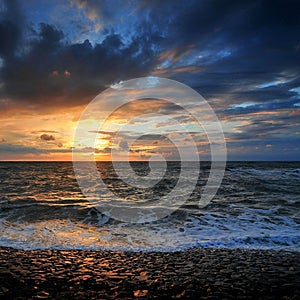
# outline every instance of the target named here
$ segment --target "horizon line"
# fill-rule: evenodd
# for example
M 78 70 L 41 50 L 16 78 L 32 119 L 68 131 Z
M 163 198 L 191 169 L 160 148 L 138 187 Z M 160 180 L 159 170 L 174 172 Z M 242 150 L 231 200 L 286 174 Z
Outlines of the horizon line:
M 300 162 L 300 158 L 299 160 L 263 160 L 259 159 L 259 160 L 250 159 L 242 160 L 238 159 L 236 160 L 215 160 L 215 162 Z M 71 160 L 0 160 L 0 163 L 13 162 L 17 163 L 18 162 L 37 162 L 35 163 L 41 162 L 50 163 L 52 162 L 57 163 L 59 162 L 70 163 L 74 162 Z M 93 162 L 128 162 L 127 160 L 111 161 L 113 160 L 96 160 Z M 130 160 L 129 162 L 148 162 L 150 161 L 144 160 Z M 200 164 L 202 162 L 212 162 L 212 160 L 199 160 Z M 165 161 L 168 162 L 181 162 L 181 160 L 168 160 L 170 161 Z M 92 162 L 94 161 L 85 160 L 82 160 L 78 161 L 75 162 Z M 195 162 L 195 160 L 185 160 L 185 162 Z M 157 161 L 152 161 L 155 162 L 161 162 L 165 160 L 155 160 Z

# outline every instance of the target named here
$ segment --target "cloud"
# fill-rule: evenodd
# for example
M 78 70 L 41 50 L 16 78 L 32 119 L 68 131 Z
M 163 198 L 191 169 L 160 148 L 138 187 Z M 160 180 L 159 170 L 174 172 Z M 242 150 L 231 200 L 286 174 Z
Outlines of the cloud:
M 3 1 L 0 13 L 0 56 L 6 59 L 10 59 L 16 52 L 22 39 L 24 20 L 23 16 L 16 0 L 4 0 Z
M 224 111 L 226 112 L 224 113 L 233 114 L 247 114 L 264 111 L 273 111 L 286 108 L 294 108 L 296 103 L 300 100 L 296 99 L 286 99 L 278 100 L 276 99 L 272 101 L 267 101 L 263 103 L 259 103 L 247 104 L 247 102 L 241 103 L 243 104 L 233 105 Z
M 129 40 L 125 41 L 125 37 L 112 31 L 105 34 L 103 41 L 92 44 L 89 40 L 79 43 L 69 43 L 64 32 L 53 25 L 42 23 L 39 29 L 34 34 L 32 39 L 22 43 L 18 36 L 22 36 L 21 28 L 17 27 L 18 19 L 10 19 L 11 28 L 7 28 L 4 21 L 0 27 L 1 45 L 7 45 L 0 52 L 3 62 L 0 72 L 2 83 L 0 94 L 1 98 L 8 98 L 25 105 L 33 104 L 37 107 L 45 105 L 45 98 L 51 99 L 55 98 L 55 101 L 48 101 L 47 106 L 75 106 L 85 103 L 113 82 L 149 74 L 155 59 L 152 43 L 151 30 L 147 32 L 148 37 L 143 37 L 144 32 L 138 32 Z M 9 6 L 10 1 L 6 1 L 7 11 L 6 15 L 12 15 L 11 10 L 19 8 Z M 17 53 L 18 48 L 23 51 Z M 16 33 L 12 34 L 15 29 Z
M 128 151 L 129 149 L 129 148 L 128 144 L 126 140 L 121 140 L 119 144 L 119 148 L 124 151 Z
M 193 73 L 197 73 L 202 70 L 201 69 L 199 66 L 183 66 L 185 67 L 168 68 L 162 69 L 158 69 L 152 72 L 152 75 L 160 75 L 171 76 L 178 73 L 183 72 Z
M 176 62 L 188 54 L 193 50 L 194 46 L 195 45 L 189 45 L 187 46 L 181 46 L 177 48 L 171 49 L 173 50 L 168 50 L 160 54 L 158 59 L 160 60 L 158 61 L 164 62 L 165 60 L 169 60 L 172 62 Z
M 58 133 L 58 131 L 50 130 L 34 130 L 36 131 L 31 131 L 32 134 L 47 133 L 45 134 L 50 133 Z
M 228 136 L 237 145 L 241 140 L 245 144 L 268 139 L 266 132 L 273 138 L 284 140 L 293 136 L 298 138 L 299 97 L 300 75 L 299 54 L 300 37 L 299 1 L 290 0 L 286 1 L 248 0 L 239 1 L 219 0 L 164 1 L 152 0 L 130 1 L 114 0 L 70 0 L 72 13 L 76 12 L 76 22 L 66 18 L 54 23 L 54 15 L 48 16 L 42 24 L 36 24 L 32 14 L 25 9 L 28 4 L 10 0 L 3 0 L 0 10 L 0 104 L 1 116 L 10 114 L 52 112 L 56 110 L 78 110 L 108 86 L 119 81 L 153 74 L 178 80 L 192 87 L 205 97 L 231 132 Z M 118 121 L 147 112 L 156 111 L 180 119 L 178 107 L 149 100 L 145 109 L 136 103 L 116 112 L 113 117 Z M 54 137 L 58 132 L 35 130 L 33 134 L 39 135 L 40 139 L 62 147 L 62 143 Z M 102 131 L 105 140 L 113 139 L 113 133 Z M 52 7 L 57 5 L 52 1 L 46 1 Z M 115 105 L 111 102 L 104 105 Z M 43 140 L 42 135 L 48 136 Z
M 3 79 L 3 84 L 1 92 L 2 97 L 8 97 L 20 101 L 28 101 L 42 106 L 44 103 L 44 97 L 50 98 L 57 97 L 55 102 L 49 101 L 48 107 L 52 105 L 69 106 L 74 106 L 87 101 L 85 97 L 95 95 L 101 91 L 106 86 L 118 79 L 126 79 L 132 77 L 146 75 L 152 63 L 151 57 L 152 57 L 151 51 L 147 51 L 147 58 L 144 54 L 139 54 L 140 49 L 148 46 L 137 39 L 129 45 L 122 46 L 122 40 L 120 36 L 113 34 L 107 36 L 101 44 L 97 44 L 93 47 L 88 40 L 80 44 L 66 45 L 61 40 L 63 36 L 61 32 L 49 25 L 42 24 L 40 33 L 38 39 L 33 43 L 29 52 L 21 57 L 15 57 L 9 61 L 5 61 L 5 65 L 1 70 L 1 76 Z
M 55 139 L 56 138 L 52 135 L 44 134 L 43 133 L 40 137 L 41 140 L 48 141 L 54 141 Z
M 102 149 L 92 149 L 92 153 L 93 152 L 97 154 L 111 154 L 111 149 L 110 147 L 106 147 Z M 88 152 L 90 152 L 89 150 Z
M 32 153 L 36 154 L 41 152 L 41 150 L 34 147 L 25 147 L 27 146 L 9 144 L 0 143 L 0 153 L 4 154 L 7 153 L 14 153 L 21 154 L 28 153 Z
M 296 1 L 289 1 L 289 5 L 276 1 L 270 6 L 267 1 L 226 1 L 226 5 L 221 1 L 189 1 L 189 3 L 168 1 L 140 1 L 138 5 L 133 2 L 117 1 L 118 11 L 110 1 L 92 1 L 75 0 L 71 2 L 93 20 L 102 19 L 104 24 L 101 41 L 68 42 L 67 33 L 50 24 L 40 24 L 40 28 L 27 41 L 22 40 L 24 20 L 16 1 L 7 1 L 5 3 L 0 29 L 0 54 L 3 60 L 3 65 L 0 70 L 2 84 L 0 95 L 11 99 L 24 105 L 69 107 L 84 104 L 110 84 L 117 81 L 152 74 L 167 76 L 183 81 L 207 95 L 214 95 L 221 92 L 230 93 L 233 86 L 247 85 L 256 80 L 257 84 L 273 80 L 279 73 L 290 69 L 297 73 L 299 68 L 295 62 L 299 54 L 295 48 L 299 43 L 299 19 L 296 13 L 298 5 Z M 264 97 L 266 91 L 253 93 L 238 94 L 244 97 L 259 96 Z M 45 99 L 56 99 L 45 104 Z M 129 16 L 126 22 L 121 19 L 125 16 Z
M 33 147 L 26 146 L 19 144 L 0 143 L 0 153 L 3 154 L 35 154 L 37 155 L 44 154 L 59 153 L 57 154 L 63 153 L 67 153 L 67 154 L 72 152 L 72 149 L 48 149 Z

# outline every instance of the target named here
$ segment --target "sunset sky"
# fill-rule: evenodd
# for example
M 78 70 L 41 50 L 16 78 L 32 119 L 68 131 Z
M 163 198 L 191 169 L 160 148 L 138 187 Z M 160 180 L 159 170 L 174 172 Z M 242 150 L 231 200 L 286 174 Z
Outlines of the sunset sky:
M 71 160 L 74 130 L 83 110 L 92 99 L 107 88 L 129 79 L 147 76 L 157 76 L 176 80 L 190 86 L 203 96 L 214 110 L 224 129 L 229 160 L 300 160 L 300 2 L 296 0 L 278 1 L 255 1 L 197 0 L 193 1 L 151 0 L 0 0 L 0 160 Z M 111 145 L 116 124 L 123 124 L 143 113 L 157 111 L 166 115 L 147 120 L 148 130 L 162 126 L 167 137 L 183 134 L 175 130 L 169 117 L 179 113 L 173 107 L 161 101 L 148 99 L 142 105 L 132 104 L 115 113 L 105 130 L 100 131 L 94 151 L 98 159 L 109 160 L 109 153 L 112 148 L 127 152 L 126 135 L 135 136 L 143 133 L 143 127 L 136 118 L 130 129 Z M 157 148 L 172 152 L 167 140 L 153 134 L 138 140 L 131 152 L 132 158 L 136 160 L 147 158 Z M 204 141 L 201 145 L 202 132 L 196 132 L 191 126 L 189 135 L 200 138 L 198 146 L 205 152 L 209 151 Z M 88 146 L 82 143 L 82 154 Z

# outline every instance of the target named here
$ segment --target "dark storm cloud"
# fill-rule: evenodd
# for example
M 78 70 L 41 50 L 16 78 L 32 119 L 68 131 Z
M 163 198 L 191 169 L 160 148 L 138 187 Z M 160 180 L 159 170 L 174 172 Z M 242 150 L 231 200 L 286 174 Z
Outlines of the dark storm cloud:
M 150 74 L 166 68 L 177 70 L 185 66 L 200 67 L 197 72 L 173 72 L 170 76 L 195 88 L 204 96 L 209 98 L 223 93 L 229 96 L 221 105 L 223 110 L 234 104 L 252 101 L 259 103 L 255 110 L 283 108 L 295 105 L 295 93 L 289 90 L 300 85 L 299 73 L 300 41 L 299 1 L 269 1 L 265 0 L 255 1 L 204 0 L 200 1 L 152 1 L 144 0 L 136 2 L 95 0 L 91 1 L 73 0 L 79 8 L 84 8 L 87 16 L 92 19 L 98 16 L 103 25 L 102 33 L 104 38 L 102 42 L 88 41 L 73 43 L 67 42 L 67 33 L 50 24 L 42 24 L 33 37 L 24 41 L 23 35 L 24 21 L 16 1 L 5 0 L 1 14 L 0 31 L 0 54 L 2 61 L 0 72 L 1 83 L 0 96 L 10 98 L 19 103 L 50 106 L 74 106 L 88 101 L 108 85 L 119 81 Z M 279 79 L 287 79 L 284 84 L 261 89 L 260 85 Z M 171 106 L 164 109 L 170 112 L 176 108 Z M 124 11 L 128 14 L 121 16 Z
M 149 74 L 154 58 L 151 47 L 153 36 L 149 29 L 145 38 L 137 34 L 127 43 L 123 42 L 124 37 L 113 32 L 107 34 L 102 42 L 92 45 L 88 39 L 82 43 L 71 44 L 66 42 L 65 34 L 54 26 L 47 24 L 40 24 L 40 28 L 35 37 L 26 44 L 20 44 L 21 32 L 16 19 L 9 19 L 9 27 L 6 20 L 13 12 L 14 7 L 7 1 L 6 6 L 10 8 L 4 11 L 0 29 L 1 51 L 2 64 L 0 74 L 2 83 L 1 96 L 12 98 L 19 101 L 38 104 L 70 106 L 80 104 L 86 101 L 85 97 L 97 94 L 109 84 L 125 79 Z M 24 47 L 23 52 L 17 53 L 17 48 Z M 67 102 L 57 104 L 57 101 L 64 101 L 67 98 Z M 49 99 L 57 99 L 50 102 Z
M 181 44 L 194 44 L 194 56 L 199 55 L 199 60 L 192 63 L 205 66 L 205 70 L 196 75 L 184 76 L 180 74 L 172 76 L 176 79 L 183 81 L 195 88 L 205 97 L 217 96 L 221 94 L 228 94 L 225 105 L 229 106 L 234 101 L 240 103 L 247 101 L 255 101 L 262 102 L 288 98 L 295 96 L 288 90 L 300 86 L 300 69 L 300 20 L 298 14 L 300 7 L 300 1 L 216 1 L 203 1 L 191 2 L 180 17 L 174 19 L 172 30 L 177 38 L 174 37 L 174 43 Z M 265 83 L 278 80 L 278 78 L 288 79 L 292 82 L 281 84 L 277 87 L 261 89 L 256 87 Z M 183 58 L 181 62 L 187 62 L 189 58 Z
M 22 38 L 23 17 L 18 6 L 17 1 L 13 0 L 3 0 L 2 7 L 0 7 L 0 56 L 6 59 L 8 59 L 14 55 L 18 48 Z
M 107 36 L 103 42 L 93 47 L 87 39 L 84 43 L 79 44 L 67 45 L 62 41 L 63 33 L 51 26 L 46 24 L 41 24 L 41 29 L 38 38 L 31 43 L 31 48 L 29 52 L 21 56 L 15 57 L 4 63 L 1 74 L 4 82 L 3 95 L 14 98 L 18 100 L 28 100 L 33 103 L 46 102 L 43 98 L 60 97 L 69 97 L 70 105 L 79 104 L 85 100 L 84 96 L 97 94 L 106 85 L 114 82 L 123 78 L 128 78 L 146 74 L 151 58 L 151 54 L 148 50 L 149 57 L 145 58 L 137 53 L 139 49 L 143 47 L 142 42 L 136 41 L 128 46 L 123 45 L 120 36 L 113 34 Z M 84 99 L 78 99 L 81 95 Z
M 255 62 L 261 62 L 263 58 L 271 58 L 280 57 L 284 59 L 284 63 L 288 58 L 289 64 L 295 59 L 297 52 L 295 48 L 299 43 L 299 29 L 300 24 L 298 14 L 300 7 L 299 1 L 295 0 L 289 1 L 225 1 L 195 1 L 182 17 L 174 22 L 177 29 L 177 33 L 180 38 L 189 42 L 197 43 L 205 49 L 221 56 L 227 53 L 219 51 L 229 49 L 232 53 L 222 62 L 225 64 L 237 58 L 247 58 L 249 59 L 239 61 L 240 68 L 245 70 L 245 66 L 250 67 Z M 268 69 L 279 68 L 281 61 L 274 62 Z M 266 68 L 266 64 L 262 64 L 262 69 Z M 259 66 L 255 64 L 255 69 Z

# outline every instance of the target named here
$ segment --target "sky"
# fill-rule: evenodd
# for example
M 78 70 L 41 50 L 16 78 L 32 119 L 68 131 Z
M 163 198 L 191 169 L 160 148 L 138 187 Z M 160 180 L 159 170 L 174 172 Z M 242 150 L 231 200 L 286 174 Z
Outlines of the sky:
M 148 76 L 172 79 L 188 85 L 202 95 L 213 109 L 222 124 L 229 160 L 300 160 L 300 2 L 296 0 L 279 1 L 253 0 L 249 1 L 205 0 L 186 1 L 128 0 L 0 0 L 0 160 L 72 160 L 73 138 L 81 113 L 94 97 L 108 88 L 130 79 Z M 147 99 L 119 109 L 109 119 L 106 128 L 99 130 L 93 154 L 98 160 L 109 160 L 111 149 L 118 151 L 120 159 L 129 152 L 132 160 L 148 159 L 158 149 L 167 157 L 174 157 L 176 151 L 170 140 L 174 135 L 183 138 L 186 133 L 174 128 L 170 117 L 179 115 L 172 105 L 156 99 Z M 189 136 L 196 139 L 200 154 L 207 155 L 209 148 L 202 131 L 191 127 Z M 154 113 L 153 118 L 136 120 L 115 140 L 115 128 L 146 112 Z M 129 150 L 125 137 L 140 137 Z M 83 141 L 80 151 L 84 155 L 91 152 Z M 161 128 L 161 134 L 142 134 L 156 128 Z

